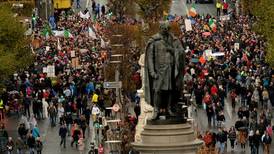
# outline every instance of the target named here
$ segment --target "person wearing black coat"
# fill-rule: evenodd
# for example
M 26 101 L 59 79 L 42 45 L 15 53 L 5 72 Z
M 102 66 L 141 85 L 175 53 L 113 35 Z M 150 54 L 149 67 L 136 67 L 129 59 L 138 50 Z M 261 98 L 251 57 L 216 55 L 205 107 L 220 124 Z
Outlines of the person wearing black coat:
M 35 138 L 31 135 L 33 134 L 30 134 L 27 140 L 27 146 L 28 144 L 30 154 L 34 154 L 34 150 L 36 142 Z
M 28 131 L 25 126 L 25 124 L 21 123 L 18 128 L 18 133 L 21 139 L 25 141 L 26 141 L 26 138 Z
M 68 131 L 65 125 L 66 124 L 62 124 L 62 125 L 59 130 L 59 135 L 61 138 L 60 146 L 62 146 L 63 143 L 63 147 L 66 148 L 66 138 Z
M 71 114 L 67 114 L 65 117 L 65 119 L 66 125 L 68 130 L 70 130 L 71 126 L 73 122 L 73 119 Z M 70 136 L 70 131 L 68 131 L 68 135 Z

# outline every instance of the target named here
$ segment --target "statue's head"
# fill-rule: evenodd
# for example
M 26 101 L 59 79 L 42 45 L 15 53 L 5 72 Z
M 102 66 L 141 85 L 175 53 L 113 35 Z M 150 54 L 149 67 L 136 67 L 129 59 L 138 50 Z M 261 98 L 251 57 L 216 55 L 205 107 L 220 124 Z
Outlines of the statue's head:
M 160 33 L 164 35 L 168 34 L 169 30 L 170 30 L 170 26 L 168 21 L 161 21 L 160 24 Z

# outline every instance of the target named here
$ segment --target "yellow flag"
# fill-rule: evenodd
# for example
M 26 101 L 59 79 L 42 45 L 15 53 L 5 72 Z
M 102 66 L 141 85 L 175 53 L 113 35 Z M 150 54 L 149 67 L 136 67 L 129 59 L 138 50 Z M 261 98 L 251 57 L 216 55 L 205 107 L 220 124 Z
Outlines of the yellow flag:
M 168 13 L 165 11 L 163 11 L 163 16 L 168 16 Z

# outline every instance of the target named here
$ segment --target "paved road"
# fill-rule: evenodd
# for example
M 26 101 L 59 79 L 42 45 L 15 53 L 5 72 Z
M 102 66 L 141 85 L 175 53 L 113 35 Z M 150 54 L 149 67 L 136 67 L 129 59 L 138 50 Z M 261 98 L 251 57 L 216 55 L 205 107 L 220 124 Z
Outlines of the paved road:
M 186 0 L 172 0 L 172 3 L 170 11 L 171 14 L 173 15 L 177 14 L 176 15 L 184 16 L 187 15 L 188 9 L 193 5 L 191 4 L 186 4 Z M 195 4 L 196 8 L 196 10 L 199 14 L 204 15 L 202 14 L 206 14 L 208 13 L 212 15 L 216 15 L 216 10 L 214 4 Z

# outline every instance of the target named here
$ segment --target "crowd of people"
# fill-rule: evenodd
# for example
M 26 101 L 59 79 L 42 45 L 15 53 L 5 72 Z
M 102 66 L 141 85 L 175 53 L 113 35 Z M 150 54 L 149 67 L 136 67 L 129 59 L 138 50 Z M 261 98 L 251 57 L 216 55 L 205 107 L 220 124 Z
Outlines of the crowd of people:
M 111 133 L 112 129 L 104 122 L 106 118 L 110 119 L 112 117 L 111 112 L 107 107 L 111 107 L 116 101 L 116 97 L 113 90 L 103 88 L 104 77 L 103 74 L 103 68 L 105 57 L 111 55 L 111 51 L 104 35 L 105 31 L 104 25 L 116 21 L 110 20 L 106 14 L 105 5 L 96 4 L 93 0 L 89 18 L 83 17 L 78 12 L 70 11 L 55 12 L 54 17 L 55 21 L 45 21 L 39 18 L 34 22 L 32 44 L 35 61 L 28 69 L 17 73 L 11 78 L 1 98 L 0 107 L 2 121 L 5 117 L 3 115 L 16 113 L 20 119 L 18 129 L 18 139 L 14 140 L 9 135 L 3 124 L 1 126 L 0 143 L 2 152 L 6 151 L 9 153 L 16 150 L 19 154 L 28 149 L 30 153 L 41 153 L 43 148 L 43 144 L 37 121 L 49 120 L 52 127 L 59 126 L 60 146 L 66 148 L 66 141 L 69 135 L 72 139 L 70 143 L 71 147 L 76 146 L 80 153 L 84 153 L 85 147 L 85 141 L 87 137 L 87 132 L 91 133 L 90 128 L 95 127 L 95 124 L 103 125 L 103 140 L 111 139 L 106 135 Z M 129 115 L 123 123 L 119 123 L 117 127 L 120 131 L 121 140 L 124 144 L 125 151 L 129 151 L 130 143 L 133 139 L 134 133 L 131 132 L 136 124 L 136 119 Z M 77 8 L 80 8 L 80 3 L 76 0 Z M 85 15 L 89 14 L 87 9 L 82 13 Z M 104 142 L 99 141 L 99 148 Z M 49 71 L 49 66 L 54 68 Z M 94 14 L 94 18 L 90 16 Z
M 214 17 L 208 14 L 189 18 L 191 21 L 193 30 L 187 31 L 183 28 L 181 39 L 186 48 L 187 66 L 185 72 L 185 79 L 187 92 L 192 94 L 197 106 L 205 111 L 207 116 L 209 129 L 200 137 L 204 140 L 207 147 L 216 147 L 219 153 L 225 153 L 226 142 L 230 140 L 232 150 L 234 150 L 235 142 L 240 144 L 243 151 L 247 142 L 249 142 L 250 150 L 254 154 L 259 152 L 259 147 L 262 146 L 265 153 L 269 153 L 272 135 L 272 128 L 273 124 L 272 119 L 272 107 L 274 104 L 274 93 L 273 68 L 267 64 L 265 60 L 266 54 L 266 43 L 262 36 L 255 33 L 252 28 L 252 24 L 257 19 L 252 15 L 244 16 L 236 16 L 233 8 L 228 18 L 221 18 L 228 15 L 226 11 L 222 13 L 218 11 L 218 16 Z M 225 105 L 231 105 L 233 112 L 237 113 L 238 119 L 232 127 L 227 122 L 229 117 L 225 116 Z M 215 128 L 219 128 L 217 132 L 213 132 Z M 215 25 L 211 27 L 212 21 Z M 177 22 L 181 20 L 176 19 Z
M 0 127 L 0 142 L 1 150 L 10 152 L 16 149 L 19 154 L 26 148 L 32 153 L 41 153 L 43 144 L 37 120 L 49 119 L 52 127 L 59 126 L 60 146 L 66 147 L 66 140 L 69 135 L 72 139 L 70 145 L 75 146 L 83 153 L 85 146 L 84 141 L 87 137 L 87 132 L 96 122 L 105 126 L 103 132 L 103 140 L 113 140 L 113 133 L 109 126 L 103 124 L 103 119 L 111 116 L 111 112 L 107 108 L 115 104 L 116 97 L 114 91 L 103 88 L 104 77 L 103 72 L 105 54 L 110 55 L 111 51 L 107 44 L 104 34 L 107 30 L 104 25 L 114 22 L 136 24 L 137 20 L 129 18 L 123 18 L 121 22 L 114 18 L 109 19 L 105 7 L 93 2 L 91 11 L 96 20 L 89 18 L 84 18 L 72 11 L 55 13 L 55 27 L 40 19 L 35 22 L 33 41 L 33 51 L 35 55 L 35 63 L 22 73 L 14 74 L 0 100 L 0 111 L 1 119 L 5 118 L 4 110 L 14 110 L 21 118 L 18 128 L 18 139 L 14 140 L 10 136 L 2 123 Z M 263 38 L 252 30 L 252 24 L 256 18 L 249 16 L 237 16 L 232 12 L 229 19 L 221 20 L 221 18 L 209 15 L 198 15 L 194 17 L 176 17 L 176 22 L 181 24 L 186 19 L 190 19 L 192 30 L 188 31 L 183 27 L 179 37 L 186 50 L 185 88 L 193 97 L 198 108 L 204 109 L 207 115 L 209 130 L 199 136 L 204 142 L 207 148 L 217 148 L 219 153 L 225 153 L 226 144 L 229 139 L 232 150 L 238 142 L 242 149 L 246 149 L 245 143 L 249 142 L 250 150 L 253 154 L 259 153 L 259 148 L 263 145 L 264 152 L 269 153 L 272 135 L 272 107 L 274 100 L 273 69 L 265 62 L 266 50 L 266 43 Z M 133 138 L 137 118 L 131 115 L 126 118 L 125 123 L 119 123 L 118 128 L 124 146 L 122 151 L 130 151 L 130 142 Z M 227 126 L 225 112 L 226 101 L 232 105 L 233 112 L 237 112 L 238 119 L 234 126 Z M 140 107 L 138 104 L 134 109 L 138 116 L 140 113 Z M 54 70 L 49 71 L 48 66 L 53 66 Z M 215 24 L 214 28 L 209 24 L 213 22 Z M 227 15 L 227 11 L 223 11 L 223 15 Z M 55 34 L 62 31 L 60 35 Z M 81 4 L 77 2 L 77 7 Z M 217 128 L 217 132 L 212 131 Z M 84 14 L 88 13 L 87 9 Z

